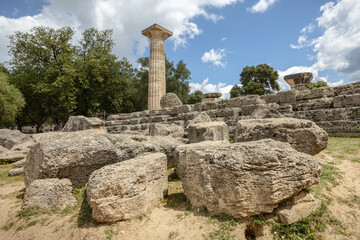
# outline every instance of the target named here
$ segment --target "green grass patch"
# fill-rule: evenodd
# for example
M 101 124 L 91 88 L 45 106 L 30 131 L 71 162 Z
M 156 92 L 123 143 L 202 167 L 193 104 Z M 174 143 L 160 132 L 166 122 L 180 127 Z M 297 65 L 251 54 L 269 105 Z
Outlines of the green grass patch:
M 12 165 L 8 164 L 3 164 L 1 165 L 0 166 L 0 186 L 1 186 L 15 182 L 19 182 L 24 181 L 24 179 L 23 175 L 13 176 L 8 176 L 8 172 L 13 168 Z
M 217 229 L 209 233 L 205 238 L 206 239 L 228 240 L 230 240 L 235 239 L 235 235 L 233 233 L 238 222 L 233 218 L 225 214 L 219 214 L 221 215 L 211 216 L 209 218 L 209 222 L 215 225 L 217 225 Z
M 104 232 L 106 236 L 107 239 L 111 240 L 113 237 L 118 235 L 119 231 L 115 231 L 111 228 L 104 230 Z
M 1 227 L 2 230 L 7 231 L 11 229 L 14 225 L 15 223 L 12 221 L 5 224 L 5 225 Z

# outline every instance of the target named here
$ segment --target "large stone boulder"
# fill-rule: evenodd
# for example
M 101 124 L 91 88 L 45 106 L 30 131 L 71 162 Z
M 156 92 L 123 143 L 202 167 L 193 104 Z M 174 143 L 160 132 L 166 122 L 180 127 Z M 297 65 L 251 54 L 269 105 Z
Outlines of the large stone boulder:
M 3 146 L 0 145 L 0 154 L 6 153 L 8 150 L 8 149 L 3 147 Z
M 187 126 L 188 136 L 190 143 L 195 143 L 203 141 L 221 141 L 228 140 L 229 138 L 229 130 L 227 124 L 224 122 L 219 121 L 215 121 L 213 122 L 207 122 L 191 124 L 189 124 L 188 128 Z
M 93 129 L 103 129 L 103 126 L 106 124 L 102 120 L 96 117 L 75 116 L 74 116 L 70 116 L 66 124 L 62 130 L 64 132 L 71 132 L 84 130 Z
M 90 177 L 86 187 L 88 201 L 92 209 L 92 214 L 95 219 L 100 222 L 114 222 L 120 220 L 126 220 L 135 218 L 145 214 L 147 210 L 159 205 L 161 200 L 167 192 L 167 162 L 166 155 L 162 153 L 148 153 L 136 158 L 111 165 L 106 166 L 93 172 Z
M 8 174 L 9 176 L 13 176 L 22 175 L 24 171 L 24 168 L 22 167 L 18 168 L 16 168 L 9 170 Z
M 202 112 L 198 114 L 193 118 L 193 119 L 188 122 L 188 126 L 192 125 L 193 124 L 199 123 L 210 122 L 212 121 L 210 117 L 207 113 L 203 112 Z
M 121 159 L 124 160 L 134 158 L 146 152 L 158 152 L 165 153 L 167 157 L 167 167 L 171 168 L 175 166 L 175 150 L 177 146 L 184 144 L 180 141 L 172 137 L 166 136 L 153 136 L 137 135 L 115 134 L 109 134 L 108 137 L 115 145 L 121 152 Z
M 0 155 L 0 163 L 10 163 L 22 160 L 26 158 L 26 155 L 21 152 L 8 151 Z
M 149 127 L 149 135 L 154 136 L 164 136 L 179 137 L 183 137 L 184 133 L 184 128 L 181 126 L 173 123 L 169 124 L 157 123 L 151 123 Z
M 321 169 L 320 165 L 313 156 L 299 152 L 292 148 L 290 144 L 267 139 L 256 141 L 241 143 L 234 143 L 210 141 L 179 146 L 176 151 L 178 160 L 176 167 L 177 172 L 182 182 L 185 194 L 190 201 L 193 207 L 206 207 L 211 214 L 225 213 L 237 218 L 246 217 L 263 213 L 270 213 L 283 201 L 295 195 L 319 181 Z
M 41 179 L 33 181 L 26 189 L 23 202 L 22 208 L 39 207 L 47 209 L 51 209 L 55 208 L 58 209 L 62 209 L 68 206 L 72 206 L 76 205 L 76 201 L 72 194 L 72 187 L 71 183 L 69 179 L 59 179 L 53 178 L 51 179 Z
M 319 127 L 312 121 L 292 118 L 270 118 L 268 119 L 255 119 L 241 120 L 237 123 L 234 136 L 235 142 L 244 142 L 270 138 L 278 141 L 290 143 L 292 147 L 299 151 L 312 155 L 316 154 L 323 150 L 327 147 L 328 135 L 325 130 Z
M 167 93 L 161 98 L 160 103 L 160 105 L 162 109 L 167 108 L 171 108 L 177 106 L 181 106 L 182 104 L 181 100 L 178 97 L 175 93 Z
M 256 107 L 252 113 L 251 114 L 251 118 L 259 119 L 272 118 L 283 118 L 284 116 L 277 110 L 269 105 L 256 105 Z M 276 104 L 272 104 L 274 105 L 278 107 L 280 107 Z
M 85 186 L 89 176 L 93 171 L 106 165 L 115 163 L 122 160 L 121 153 L 114 144 L 105 135 L 84 131 L 72 132 L 64 133 L 60 132 L 43 135 L 31 149 L 27 156 L 27 160 L 25 164 L 25 184 L 27 188 L 33 180 L 37 179 L 52 178 L 69 178 L 75 188 L 79 188 Z
M 15 145 L 29 141 L 32 141 L 31 137 L 28 135 L 24 134 L 17 130 L 4 129 L 0 129 L 0 146 L 10 150 L 14 145 Z

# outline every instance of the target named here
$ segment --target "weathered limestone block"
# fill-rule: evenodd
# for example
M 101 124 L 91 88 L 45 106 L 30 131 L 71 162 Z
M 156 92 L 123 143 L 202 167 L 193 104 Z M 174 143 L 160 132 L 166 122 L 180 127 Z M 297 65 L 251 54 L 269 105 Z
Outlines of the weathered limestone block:
M 0 155 L 0 163 L 9 163 L 19 161 L 26 158 L 26 154 L 21 153 L 23 152 L 12 151 L 8 151 Z
M 204 142 L 179 146 L 176 151 L 178 161 L 176 167 L 177 172 L 183 184 L 184 192 L 193 207 L 206 207 L 211 214 L 225 213 L 237 218 L 272 212 L 277 207 L 279 203 L 293 196 L 312 185 L 318 183 L 321 170 L 320 164 L 310 155 L 298 152 L 287 143 L 279 142 L 269 139 L 257 141 L 231 144 L 227 142 Z
M 235 117 L 239 116 L 239 112 L 241 111 L 241 108 L 222 108 L 224 109 L 220 109 L 216 112 L 216 116 L 219 117 Z
M 110 134 L 107 136 L 121 152 L 121 160 L 127 160 L 138 156 L 146 152 L 158 152 L 165 153 L 167 157 L 168 162 L 167 164 L 169 169 L 175 166 L 175 148 L 183 143 L 175 138 L 168 136 L 152 136 L 138 135 L 114 134 Z
M 326 130 L 329 135 L 329 136 L 338 137 L 360 137 L 360 132 L 359 128 L 360 124 L 360 120 L 339 120 L 337 121 L 329 121 L 317 122 L 318 126 Z
M 179 113 L 188 113 L 192 111 L 193 111 L 193 105 L 183 105 L 179 107 Z
M 302 192 L 293 198 L 290 204 L 286 206 L 280 207 L 278 212 L 277 213 L 281 222 L 284 224 L 292 224 L 308 216 L 314 212 L 321 206 L 321 202 L 319 199 L 315 199 L 310 193 L 303 191 Z
M 242 105 L 253 105 L 264 104 L 266 103 L 265 100 L 264 100 L 258 95 L 246 95 L 248 96 L 243 96 L 242 98 L 243 102 Z
M 225 122 L 220 122 L 214 121 L 216 122 L 207 122 L 191 124 L 187 127 L 188 135 L 188 136 L 190 143 L 195 143 L 203 141 L 219 141 L 228 140 L 229 138 L 229 131 L 228 127 Z
M 268 119 L 256 119 L 242 120 L 238 121 L 235 132 L 235 137 L 234 135 L 235 142 L 244 142 L 270 138 L 278 141 L 291 143 L 289 144 L 298 151 L 313 155 L 318 153 L 326 148 L 328 139 L 328 134 L 313 122 L 308 120 L 304 120 L 292 118 L 270 118 Z
M 297 93 L 296 98 L 297 101 L 304 100 L 314 99 L 321 98 L 325 98 L 334 97 L 335 95 L 335 93 L 334 88 L 327 87 L 324 87 L 320 88 L 316 88 L 309 90 L 301 91 Z
M 264 100 L 265 100 L 266 103 L 278 103 L 278 98 L 276 93 L 272 93 L 274 94 L 269 94 L 261 95 L 260 98 Z
M 265 104 L 260 105 L 256 105 L 256 107 L 251 114 L 251 118 L 257 119 L 274 118 L 281 118 L 285 117 L 276 109 L 279 109 L 279 105 L 275 103 L 271 104 L 263 105 Z
M 153 123 L 152 125 L 151 123 L 149 130 L 149 134 L 152 136 L 164 136 L 179 137 L 183 137 L 184 133 L 184 128 L 178 125 L 173 123 L 169 124 L 157 123 Z
M 162 111 L 160 110 L 162 109 L 152 109 L 154 110 L 150 110 L 149 113 L 150 118 L 151 116 L 155 116 L 160 115 Z
M 165 93 L 167 94 L 163 95 L 160 101 L 161 108 L 171 108 L 177 106 L 181 106 L 182 104 L 181 100 L 178 97 L 175 93 Z
M 203 112 L 200 112 L 197 116 L 188 122 L 188 125 L 199 123 L 207 122 L 211 122 L 212 121 L 210 117 L 207 113 Z
M 70 116 L 66 124 L 62 130 L 62 132 L 71 132 L 84 130 L 93 129 L 103 129 L 103 126 L 106 124 L 102 120 L 96 117 L 75 116 L 74 116 Z
M 76 201 L 72 194 L 72 187 L 71 183 L 69 179 L 61 179 L 52 178 L 48 179 L 39 179 L 32 182 L 26 189 L 22 206 L 22 208 L 37 207 L 48 209 L 56 208 L 58 209 L 62 209 L 68 206 L 72 206 L 76 205 Z
M 278 92 L 276 95 L 278 99 L 278 101 L 277 103 L 281 105 L 287 103 L 292 103 L 296 102 L 296 92 L 294 91 L 281 91 L 283 92 Z
M 206 102 L 208 103 L 203 103 L 202 106 L 202 110 L 205 111 L 210 110 L 214 110 L 218 109 L 218 103 L 216 102 Z
M 319 109 L 323 109 L 332 108 L 333 104 L 333 98 L 318 98 L 320 99 L 315 99 L 311 100 L 298 102 L 294 104 L 293 105 L 293 109 L 297 111 L 303 111 Z
M 88 180 L 89 175 L 95 170 L 109 164 L 113 164 L 122 160 L 121 153 L 111 141 L 106 136 L 92 132 L 82 131 L 77 132 L 65 132 L 50 133 L 43 136 L 32 148 L 28 154 L 25 164 L 25 186 L 28 187 L 32 181 L 37 179 L 52 178 L 69 178 L 75 188 L 80 188 L 84 186 Z
M 9 151 L 8 149 L 3 147 L 3 146 L 0 145 L 0 154 L 1 154 L 5 153 Z
M 341 95 L 334 98 L 334 106 L 335 108 L 346 107 L 356 106 L 360 106 L 360 92 L 359 94 L 345 95 Z
M 12 163 L 12 167 L 13 166 L 17 168 L 23 168 L 25 164 L 26 160 L 27 159 L 23 159 L 21 160 L 20 160 L 16 162 Z
M 9 176 L 13 176 L 22 175 L 24 171 L 24 169 L 22 166 L 21 168 L 17 168 L 9 170 L 8 174 Z
M 302 111 L 298 111 L 295 113 L 295 117 L 298 118 L 311 120 L 317 122 L 324 121 L 343 120 L 360 119 L 360 107 L 349 107 L 347 108 L 338 108 L 324 109 L 312 110 Z
M 161 200 L 167 192 L 167 164 L 166 155 L 161 153 L 146 154 L 130 160 L 106 166 L 93 172 L 90 177 L 86 187 L 88 201 L 92 209 L 92 214 L 95 219 L 100 222 L 113 222 L 123 220 L 133 219 L 146 213 L 147 210 L 159 205 Z
M 4 129 L 0 129 L 0 146 L 1 146 L 7 149 L 10 149 L 15 145 L 29 141 L 32 141 L 31 137 L 28 135 L 24 134 L 17 130 Z

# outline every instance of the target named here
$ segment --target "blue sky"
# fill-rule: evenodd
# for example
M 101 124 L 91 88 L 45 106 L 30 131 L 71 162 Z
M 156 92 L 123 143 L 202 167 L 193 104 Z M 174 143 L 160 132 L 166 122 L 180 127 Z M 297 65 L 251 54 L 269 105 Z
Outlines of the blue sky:
M 136 58 L 149 55 L 149 40 L 141 34 L 141 30 L 156 22 L 174 32 L 174 36 L 166 41 L 166 53 L 169 60 L 176 62 L 183 59 L 192 73 L 190 84 L 192 91 L 199 89 L 205 92 L 222 92 L 226 98 L 233 84 L 239 84 L 239 75 L 244 67 L 265 63 L 279 71 L 280 77 L 279 81 L 283 91 L 290 87 L 283 81 L 283 75 L 310 70 L 314 75 L 314 81 L 326 80 L 332 87 L 360 80 L 360 0 L 341 0 L 337 1 L 319 0 L 164 0 L 46 0 L 18 0 L 6 1 L 2 0 L 2 7 L 0 11 L 0 63 L 8 60 L 7 52 L 8 36 L 17 31 L 27 31 L 35 26 L 42 25 L 52 27 L 71 26 L 78 32 L 74 39 L 79 39 L 81 31 L 90 27 L 114 29 L 115 54 L 120 57 L 127 57 L 134 65 Z

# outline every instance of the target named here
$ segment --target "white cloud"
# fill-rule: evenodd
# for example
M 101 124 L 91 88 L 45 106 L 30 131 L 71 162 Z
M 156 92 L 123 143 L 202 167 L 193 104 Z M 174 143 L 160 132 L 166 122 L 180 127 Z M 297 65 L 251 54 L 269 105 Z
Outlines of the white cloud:
M 223 37 L 222 36 L 221 41 L 226 41 L 227 39 L 227 37 Z
M 220 82 L 217 85 L 209 83 L 208 84 L 209 80 L 208 78 L 204 79 L 202 83 L 198 83 L 190 82 L 189 84 L 191 93 L 196 91 L 199 90 L 203 92 L 204 93 L 212 93 L 217 92 L 222 93 L 222 97 L 221 98 L 225 99 L 230 97 L 230 92 L 231 88 L 235 85 L 228 85 L 225 83 Z
M 312 23 L 301 30 L 301 35 L 298 40 L 298 45 L 291 45 L 292 48 L 313 47 L 313 50 L 316 55 L 314 59 L 316 61 L 311 68 L 316 71 L 333 70 L 341 74 L 349 74 L 349 81 L 360 81 L 360 0 L 341 0 L 337 2 L 329 2 L 320 7 L 322 14 L 316 21 L 317 25 L 315 26 L 323 33 L 318 37 L 313 39 L 307 40 L 306 33 L 310 33 L 314 31 L 315 25 Z M 342 81 L 340 80 L 329 84 L 338 84 Z
M 260 12 L 261 13 L 265 12 L 270 6 L 274 4 L 277 0 L 259 0 L 258 2 L 249 9 L 247 9 L 251 12 L 256 13 Z
M 226 63 L 221 60 L 226 56 L 226 52 L 225 49 L 217 49 L 216 51 L 213 49 L 212 49 L 209 51 L 204 53 L 201 59 L 203 63 L 210 62 L 215 66 L 218 66 L 225 67 Z
M 7 18 L 0 15 L 0 62 L 10 59 L 7 55 L 9 41 L 7 36 L 12 34 L 16 31 L 29 31 L 32 27 L 41 25 L 56 28 L 64 26 L 71 26 L 78 32 L 75 38 L 79 39 L 80 34 L 83 30 L 91 27 L 95 27 L 99 29 L 113 29 L 114 33 L 113 37 L 115 42 L 114 52 L 119 56 L 124 56 L 133 61 L 138 57 L 143 55 L 149 42 L 146 37 L 141 35 L 141 31 L 154 23 L 160 24 L 173 32 L 173 37 L 166 41 L 174 41 L 174 48 L 186 45 L 187 39 L 196 37 L 202 32 L 192 20 L 195 17 L 202 16 L 209 20 L 216 22 L 224 17 L 212 13 L 207 9 L 224 7 L 244 0 L 154 0 L 152 1 L 146 0 L 47 0 L 47 5 L 44 5 L 40 13 L 36 15 L 17 18 Z

